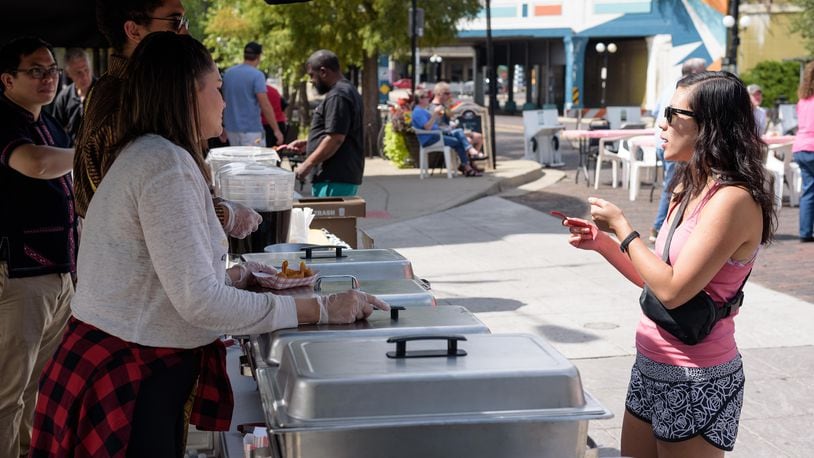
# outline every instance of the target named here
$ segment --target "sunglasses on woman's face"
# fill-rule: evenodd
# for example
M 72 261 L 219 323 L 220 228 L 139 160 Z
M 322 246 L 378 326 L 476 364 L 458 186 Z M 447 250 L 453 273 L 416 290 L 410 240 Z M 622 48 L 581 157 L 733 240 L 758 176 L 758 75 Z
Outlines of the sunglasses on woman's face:
M 695 113 L 691 111 L 687 110 L 679 109 L 669 106 L 665 107 L 664 116 L 668 124 L 671 124 L 673 116 L 676 114 L 681 114 L 695 118 Z

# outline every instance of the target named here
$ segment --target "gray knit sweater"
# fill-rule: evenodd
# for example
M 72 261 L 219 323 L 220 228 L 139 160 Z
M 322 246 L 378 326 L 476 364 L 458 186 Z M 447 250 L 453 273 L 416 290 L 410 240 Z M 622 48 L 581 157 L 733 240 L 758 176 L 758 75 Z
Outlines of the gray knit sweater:
M 245 291 L 225 285 L 225 263 L 228 244 L 227 239 L 215 213 L 207 185 L 190 154 L 160 136 L 148 135 L 139 138 L 124 148 L 102 181 L 90 204 L 84 224 L 78 258 L 78 286 L 71 306 L 77 318 L 124 340 L 150 346 L 181 348 L 193 348 L 210 343 L 221 334 L 254 334 L 297 325 L 296 307 L 293 298 Z

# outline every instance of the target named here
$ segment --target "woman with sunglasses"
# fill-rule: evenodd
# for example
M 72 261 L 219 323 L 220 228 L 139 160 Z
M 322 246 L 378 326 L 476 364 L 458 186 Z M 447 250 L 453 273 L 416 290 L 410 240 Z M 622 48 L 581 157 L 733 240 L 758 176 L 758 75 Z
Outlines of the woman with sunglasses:
M 602 198 L 589 198 L 593 223 L 569 217 L 563 222 L 571 231 L 569 241 L 574 247 L 597 251 L 628 279 L 645 290 L 640 301 L 643 313 L 636 330 L 636 359 L 632 369 L 623 422 L 621 452 L 623 456 L 648 457 L 680 456 L 721 457 L 734 446 L 743 399 L 744 379 L 741 359 L 734 337 L 734 320 L 739 303 L 732 305 L 732 298 L 742 298 L 740 291 L 755 262 L 760 247 L 771 241 L 776 220 L 762 162 L 762 143 L 758 135 L 749 94 L 741 81 L 729 72 L 702 72 L 681 78 L 660 125 L 666 159 L 678 162 L 666 227 L 657 238 L 655 252 L 651 251 L 618 207 Z M 659 312 L 673 317 L 693 309 L 701 296 L 708 296 L 718 317 L 705 337 L 701 334 L 700 341 L 688 341 L 650 311 L 655 300 Z M 603 231 L 614 232 L 615 240 Z

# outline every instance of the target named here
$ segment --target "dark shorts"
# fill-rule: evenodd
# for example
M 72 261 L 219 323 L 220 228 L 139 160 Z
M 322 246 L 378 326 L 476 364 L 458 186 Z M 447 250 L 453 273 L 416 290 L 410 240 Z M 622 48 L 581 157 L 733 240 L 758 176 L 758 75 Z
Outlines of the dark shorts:
M 740 414 L 742 408 L 745 379 L 740 356 L 724 364 L 705 368 L 682 367 L 659 363 L 638 354 L 632 370 L 626 400 L 626 410 L 636 417 L 651 424 L 656 438 L 663 441 L 676 442 L 690 439 L 699 435 L 717 448 L 728 451 L 733 449 L 737 434 Z

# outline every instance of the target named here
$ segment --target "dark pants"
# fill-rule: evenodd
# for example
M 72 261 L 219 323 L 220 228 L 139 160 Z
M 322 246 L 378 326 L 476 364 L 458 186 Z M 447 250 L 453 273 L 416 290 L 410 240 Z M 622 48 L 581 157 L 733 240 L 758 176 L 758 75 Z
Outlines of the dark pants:
M 184 446 L 186 437 L 184 407 L 189 398 L 195 383 L 200 362 L 200 356 L 195 352 L 190 351 L 184 357 L 183 361 L 175 366 L 153 374 L 141 383 L 134 410 L 131 435 L 126 456 L 130 458 L 175 457 L 182 457 L 185 451 Z
M 267 147 L 272 147 L 277 145 L 273 130 L 271 128 L 269 124 L 263 124 L 265 134 L 266 144 Z M 277 122 L 278 126 L 282 134 L 284 141 L 286 136 L 287 130 L 287 123 L 283 122 Z

